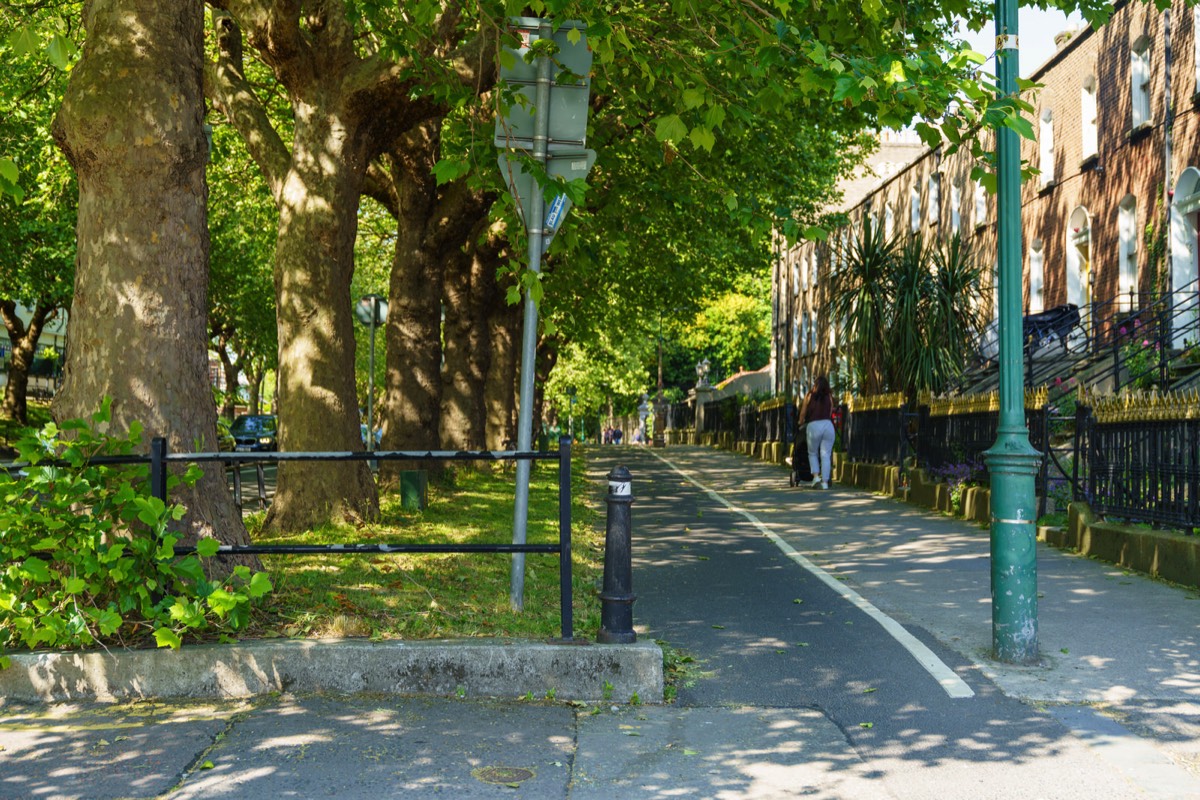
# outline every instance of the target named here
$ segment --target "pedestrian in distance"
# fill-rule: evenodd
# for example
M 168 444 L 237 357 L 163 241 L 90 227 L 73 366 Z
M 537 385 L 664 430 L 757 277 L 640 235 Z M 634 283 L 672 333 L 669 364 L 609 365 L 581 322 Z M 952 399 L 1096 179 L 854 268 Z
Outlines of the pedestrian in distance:
M 833 399 L 828 380 L 825 375 L 819 375 L 806 396 L 800 414 L 800 422 L 805 424 L 809 465 L 813 475 L 812 484 L 813 488 L 827 489 L 831 473 L 831 460 L 835 431 L 832 420 L 833 410 Z

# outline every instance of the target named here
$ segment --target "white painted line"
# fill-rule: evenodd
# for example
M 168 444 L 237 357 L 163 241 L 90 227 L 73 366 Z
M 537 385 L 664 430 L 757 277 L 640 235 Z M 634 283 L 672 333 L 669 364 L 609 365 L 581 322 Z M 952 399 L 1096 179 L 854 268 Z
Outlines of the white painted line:
M 948 666 L 942 661 L 923 643 L 896 621 L 881 611 L 867 600 L 805 557 L 748 511 L 735 506 L 715 491 L 700 483 L 663 456 L 650 450 L 649 452 L 685 479 L 719 503 L 745 518 L 761 532 L 770 539 L 790 558 L 856 607 L 880 624 L 900 645 L 906 649 L 952 698 L 967 698 L 975 696 L 973 690 Z

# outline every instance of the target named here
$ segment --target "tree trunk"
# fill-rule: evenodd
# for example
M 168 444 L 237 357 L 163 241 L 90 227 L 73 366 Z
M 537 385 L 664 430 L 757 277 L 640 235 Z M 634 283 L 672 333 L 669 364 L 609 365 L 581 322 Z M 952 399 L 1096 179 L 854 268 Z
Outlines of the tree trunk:
M 480 232 L 478 227 L 472 232 L 466 252 L 459 255 L 459 268 L 446 275 L 445 363 L 443 369 L 443 398 L 441 420 L 443 446 L 452 449 L 488 449 L 485 392 L 489 370 L 492 362 L 492 345 L 488 324 L 488 315 L 498 291 L 496 284 L 497 248 L 489 242 L 481 246 L 476 244 Z
M 384 449 L 408 450 L 438 448 L 441 397 L 441 315 L 442 265 L 427 241 L 428 226 L 436 199 L 436 183 L 431 172 L 437 153 L 438 125 L 428 125 L 413 131 L 389 158 L 398 201 L 397 213 L 398 229 L 394 260 L 389 285 L 389 315 L 385 329 L 387 376 L 382 408 Z
M 317 93 L 310 104 L 296 103 L 292 158 L 280 195 L 280 229 L 276 244 L 275 271 L 279 355 L 277 403 L 280 418 L 279 441 L 281 451 L 362 450 L 353 366 L 355 362 L 351 289 L 359 191 L 366 160 L 334 110 L 335 106 Z M 265 524 L 272 529 L 288 531 L 306 530 L 330 522 L 353 522 L 378 518 L 378 496 L 367 462 L 282 462 L 279 469 L 277 491 Z
M 3 321 L 12 346 L 8 375 L 3 405 L 0 409 L 0 416 L 28 425 L 28 413 L 27 398 L 29 374 L 37 351 L 37 345 L 45 325 L 57 315 L 57 309 L 39 305 L 35 309 L 27 326 L 17 315 L 15 301 L 0 301 L 0 317 Z
M 516 400 L 518 388 L 517 382 L 522 305 L 508 305 L 503 292 L 496 292 L 488 322 L 492 347 L 492 358 L 485 387 L 486 427 L 487 445 L 489 449 L 516 449 Z
M 62 106 L 54 124 L 54 135 L 79 177 L 75 292 L 70 312 L 71 338 L 62 386 L 52 408 L 57 420 L 90 416 L 105 396 L 112 397 L 113 428 L 126 431 L 134 420 L 143 423 L 147 437 L 165 436 L 172 451 L 189 451 L 197 441 L 203 450 L 216 451 L 216 414 L 208 372 L 206 308 L 209 247 L 206 208 L 204 105 L 202 90 L 203 6 L 200 0 L 88 0 L 83 8 L 87 37 L 80 61 L 72 71 Z M 180 528 L 183 544 L 204 536 L 234 545 L 249 542 L 219 465 L 203 464 L 204 476 L 193 488 L 176 487 L 171 499 L 188 507 Z

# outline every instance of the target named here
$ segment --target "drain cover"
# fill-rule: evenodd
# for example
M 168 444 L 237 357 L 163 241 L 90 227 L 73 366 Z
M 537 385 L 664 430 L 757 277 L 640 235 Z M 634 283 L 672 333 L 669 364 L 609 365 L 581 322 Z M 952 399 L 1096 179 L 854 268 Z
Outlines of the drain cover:
M 503 785 L 519 784 L 536 776 L 534 771 L 525 768 L 498 766 L 489 766 L 473 770 L 471 774 L 478 780 L 485 783 Z

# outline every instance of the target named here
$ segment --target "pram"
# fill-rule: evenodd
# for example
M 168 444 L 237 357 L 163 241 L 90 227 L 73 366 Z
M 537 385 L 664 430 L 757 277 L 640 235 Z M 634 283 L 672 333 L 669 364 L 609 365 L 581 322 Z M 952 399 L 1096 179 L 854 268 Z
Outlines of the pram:
M 1066 354 L 1068 347 L 1068 340 L 1072 330 L 1080 324 L 1081 318 L 1077 305 L 1072 304 L 1064 304 L 1039 313 L 1024 316 L 1022 322 L 1025 354 L 1029 355 L 1049 345 L 1057 338 Z
M 791 456 L 792 456 L 791 470 L 789 476 L 789 488 L 810 483 L 814 477 L 811 471 L 809 463 L 806 430 L 801 426 L 796 432 Z

